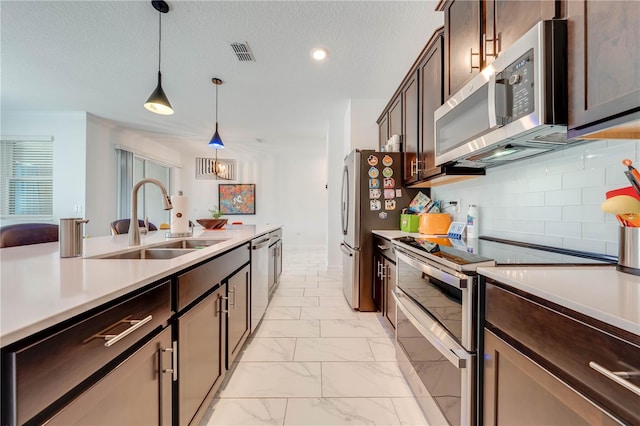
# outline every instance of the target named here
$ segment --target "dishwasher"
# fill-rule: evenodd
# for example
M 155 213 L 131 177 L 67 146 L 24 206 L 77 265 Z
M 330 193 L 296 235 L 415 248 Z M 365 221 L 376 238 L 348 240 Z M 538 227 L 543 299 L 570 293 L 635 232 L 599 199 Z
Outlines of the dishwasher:
M 264 316 L 268 304 L 269 286 L 268 280 L 269 266 L 269 236 L 267 235 L 251 240 L 251 333 L 253 333 Z

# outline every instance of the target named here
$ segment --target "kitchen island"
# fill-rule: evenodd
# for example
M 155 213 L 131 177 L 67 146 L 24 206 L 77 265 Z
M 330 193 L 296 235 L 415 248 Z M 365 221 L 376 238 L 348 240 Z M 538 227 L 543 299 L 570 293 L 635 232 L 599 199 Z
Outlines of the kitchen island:
M 196 423 L 222 381 L 229 366 L 250 332 L 250 283 L 251 240 L 278 230 L 280 226 L 261 226 L 245 225 L 217 231 L 195 231 L 192 237 L 166 239 L 163 230 L 141 235 L 141 246 L 129 247 L 127 234 L 85 239 L 84 257 L 60 258 L 58 242 L 2 249 L 1 295 L 2 387 L 2 424 L 23 424 L 27 422 L 58 424 L 84 423 L 99 424 L 179 424 Z M 205 370 L 197 371 L 191 366 L 205 366 Z

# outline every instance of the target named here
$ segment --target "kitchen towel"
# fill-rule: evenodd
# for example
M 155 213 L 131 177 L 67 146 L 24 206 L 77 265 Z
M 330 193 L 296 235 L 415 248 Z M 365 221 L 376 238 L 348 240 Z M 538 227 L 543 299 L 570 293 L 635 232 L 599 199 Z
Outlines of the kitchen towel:
M 171 218 L 170 225 L 172 234 L 185 233 L 189 232 L 188 205 L 188 197 L 184 196 L 182 191 L 178 191 L 178 195 L 171 196 L 171 200 L 173 208 L 170 210 L 171 214 Z

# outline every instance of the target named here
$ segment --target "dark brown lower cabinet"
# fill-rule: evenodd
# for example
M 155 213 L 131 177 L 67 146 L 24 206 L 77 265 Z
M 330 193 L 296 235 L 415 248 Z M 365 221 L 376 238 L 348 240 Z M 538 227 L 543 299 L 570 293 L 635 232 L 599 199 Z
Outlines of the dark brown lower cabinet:
M 226 285 L 222 285 L 199 303 L 179 317 L 177 321 L 179 341 L 178 352 L 178 425 L 197 424 L 207 408 L 207 404 L 212 398 L 223 379 L 225 374 L 225 357 L 226 304 L 224 300 L 227 291 Z
M 172 395 L 171 391 L 172 375 L 171 328 L 167 328 L 126 359 L 98 382 L 76 398 L 46 423 L 50 425 L 90 425 L 94 426 L 111 425 L 127 426 L 152 425 L 170 425 L 172 421 Z M 69 368 L 73 368 L 73 360 L 70 360 Z
M 485 347 L 484 372 L 484 425 L 491 425 L 606 425 L 615 425 L 619 424 L 602 410 L 562 381 L 491 332 L 485 329 L 484 336 Z
M 384 282 L 384 291 L 385 297 L 384 312 L 385 316 L 395 330 L 396 327 L 396 309 L 397 309 L 395 300 L 392 295 L 396 289 L 396 265 L 387 259 L 385 259 L 385 266 L 386 278 Z
M 637 393 L 640 388 L 640 336 L 494 280 L 486 277 L 485 288 L 484 368 L 484 390 L 483 405 L 485 425 L 517 425 L 640 424 L 640 398 Z
M 250 265 L 247 265 L 229 278 L 227 283 L 228 291 L 228 324 L 227 328 L 228 332 L 228 342 L 226 362 L 228 370 L 240 351 L 250 331 L 249 301 L 250 287 Z

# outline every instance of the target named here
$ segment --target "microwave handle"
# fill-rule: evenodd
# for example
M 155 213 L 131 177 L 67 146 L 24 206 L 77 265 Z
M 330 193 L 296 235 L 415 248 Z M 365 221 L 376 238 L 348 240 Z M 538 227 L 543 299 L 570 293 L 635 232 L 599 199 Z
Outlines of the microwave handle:
M 488 109 L 489 129 L 494 129 L 498 126 L 496 110 L 496 74 L 492 72 L 489 77 L 488 86 Z

